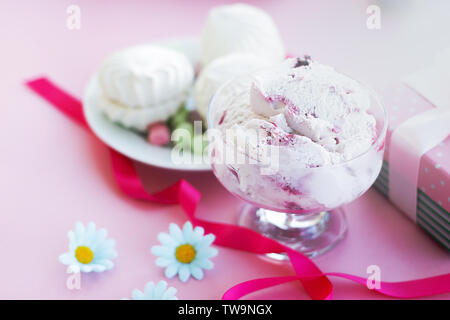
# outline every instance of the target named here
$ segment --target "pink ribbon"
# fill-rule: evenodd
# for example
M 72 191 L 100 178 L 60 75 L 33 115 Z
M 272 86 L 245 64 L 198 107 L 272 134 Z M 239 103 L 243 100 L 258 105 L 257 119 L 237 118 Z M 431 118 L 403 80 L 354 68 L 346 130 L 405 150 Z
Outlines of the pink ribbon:
M 195 218 L 195 212 L 201 197 L 200 192 L 183 179 L 171 186 L 154 194 L 147 193 L 135 170 L 132 160 L 110 148 L 113 173 L 118 185 L 125 194 L 135 199 L 166 204 L 180 204 L 189 219 L 194 225 L 203 227 L 206 233 L 212 233 L 216 235 L 215 244 L 226 247 L 259 254 L 274 253 L 287 253 L 296 275 L 292 276 L 255 279 L 238 284 L 231 288 L 223 295 L 223 299 L 238 299 L 253 292 L 291 281 L 300 281 L 308 294 L 313 299 L 332 299 L 333 287 L 327 276 L 341 277 L 355 282 L 365 286 L 367 279 L 343 273 L 324 273 L 307 257 L 269 238 L 263 236 L 249 229 L 238 226 L 212 222 Z M 450 274 L 428 278 L 402 282 L 381 282 L 380 289 L 373 290 L 388 296 L 400 298 L 414 298 L 450 292 Z M 47 78 L 39 78 L 26 83 L 26 85 L 72 119 L 85 128 L 89 129 L 83 114 L 81 102 L 53 84 Z

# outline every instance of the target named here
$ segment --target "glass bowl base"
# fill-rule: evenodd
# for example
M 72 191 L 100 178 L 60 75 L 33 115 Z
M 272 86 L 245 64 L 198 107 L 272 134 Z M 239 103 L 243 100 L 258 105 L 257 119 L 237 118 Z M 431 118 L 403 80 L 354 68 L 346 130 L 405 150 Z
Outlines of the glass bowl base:
M 339 208 L 331 211 L 327 211 L 311 214 L 296 214 L 279 212 L 261 208 L 246 203 L 242 209 L 239 218 L 238 224 L 251 229 L 265 236 L 275 240 L 309 257 L 314 257 L 326 252 L 335 246 L 345 235 L 347 229 L 347 225 L 344 212 Z M 270 253 L 265 256 L 272 260 L 282 261 L 287 259 L 287 254 Z

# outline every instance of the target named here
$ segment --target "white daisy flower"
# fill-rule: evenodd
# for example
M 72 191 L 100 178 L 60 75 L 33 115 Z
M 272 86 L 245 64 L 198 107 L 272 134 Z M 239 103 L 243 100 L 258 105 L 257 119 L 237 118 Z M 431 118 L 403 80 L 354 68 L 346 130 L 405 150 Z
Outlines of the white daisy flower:
M 59 260 L 62 264 L 67 265 L 76 270 L 83 272 L 102 272 L 110 269 L 115 265 L 111 260 L 117 257 L 117 253 L 115 250 L 115 241 L 112 239 L 106 239 L 107 233 L 105 229 L 96 230 L 95 224 L 91 221 L 86 227 L 80 222 L 76 222 L 75 231 L 68 231 L 69 245 L 69 252 L 63 254 L 59 256 Z
M 212 234 L 204 235 L 204 228 L 196 226 L 195 230 L 190 222 L 186 222 L 181 230 L 176 224 L 171 223 L 169 227 L 170 234 L 164 233 L 158 233 L 158 239 L 162 245 L 152 247 L 151 252 L 158 257 L 156 261 L 156 266 L 165 267 L 165 273 L 166 277 L 171 278 L 178 274 L 180 280 L 186 282 L 191 275 L 195 278 L 199 280 L 203 278 L 203 269 L 209 270 L 213 268 L 213 264 L 209 259 L 217 255 L 218 251 L 210 246 L 216 237 Z
M 152 282 L 148 282 L 145 287 L 144 293 L 137 289 L 133 290 L 132 295 L 132 300 L 179 300 L 175 295 L 178 290 L 173 287 L 167 287 L 167 281 L 159 281 L 157 285 Z M 125 298 L 124 300 L 129 300 Z

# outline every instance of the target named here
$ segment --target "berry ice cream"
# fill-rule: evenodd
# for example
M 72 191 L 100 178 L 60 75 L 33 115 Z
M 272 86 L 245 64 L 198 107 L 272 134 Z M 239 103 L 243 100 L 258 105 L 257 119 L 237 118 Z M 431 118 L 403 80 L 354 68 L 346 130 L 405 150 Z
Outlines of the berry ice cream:
M 381 167 L 382 154 L 374 144 L 378 137 L 376 118 L 369 111 L 374 102 L 368 90 L 361 84 L 329 67 L 318 63 L 307 57 L 303 59 L 288 59 L 281 66 L 253 73 L 225 84 L 216 94 L 212 102 L 209 116 L 210 126 L 220 131 L 224 146 L 214 143 L 213 163 L 216 174 L 226 187 L 236 194 L 274 210 L 282 211 L 305 212 L 335 207 L 352 200 L 366 190 L 373 182 Z M 236 157 L 229 157 L 235 151 Z

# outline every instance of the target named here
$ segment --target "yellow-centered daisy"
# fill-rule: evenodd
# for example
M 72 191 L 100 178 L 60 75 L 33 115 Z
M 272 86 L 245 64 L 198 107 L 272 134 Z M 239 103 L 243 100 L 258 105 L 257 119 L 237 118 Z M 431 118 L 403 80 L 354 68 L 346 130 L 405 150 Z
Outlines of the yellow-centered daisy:
M 85 227 L 81 222 L 76 222 L 75 231 L 68 231 L 69 245 L 69 251 L 59 256 L 60 262 L 82 272 L 100 272 L 111 269 L 115 264 L 111 261 L 118 256 L 115 250 L 115 241 L 112 239 L 106 239 L 107 231 L 103 229 L 96 230 L 95 224 L 91 222 Z
M 212 234 L 204 235 L 204 229 L 198 226 L 194 228 L 190 222 L 186 222 L 181 230 L 177 225 L 172 223 L 169 227 L 169 233 L 159 233 L 158 238 L 162 245 L 153 246 L 151 252 L 158 257 L 155 264 L 165 268 L 165 273 L 166 277 L 171 278 L 178 274 L 180 280 L 184 282 L 188 280 L 191 275 L 195 278 L 200 280 L 204 277 L 203 269 L 208 270 L 213 268 L 213 264 L 210 259 L 218 254 L 217 249 L 210 246 L 216 237 Z

